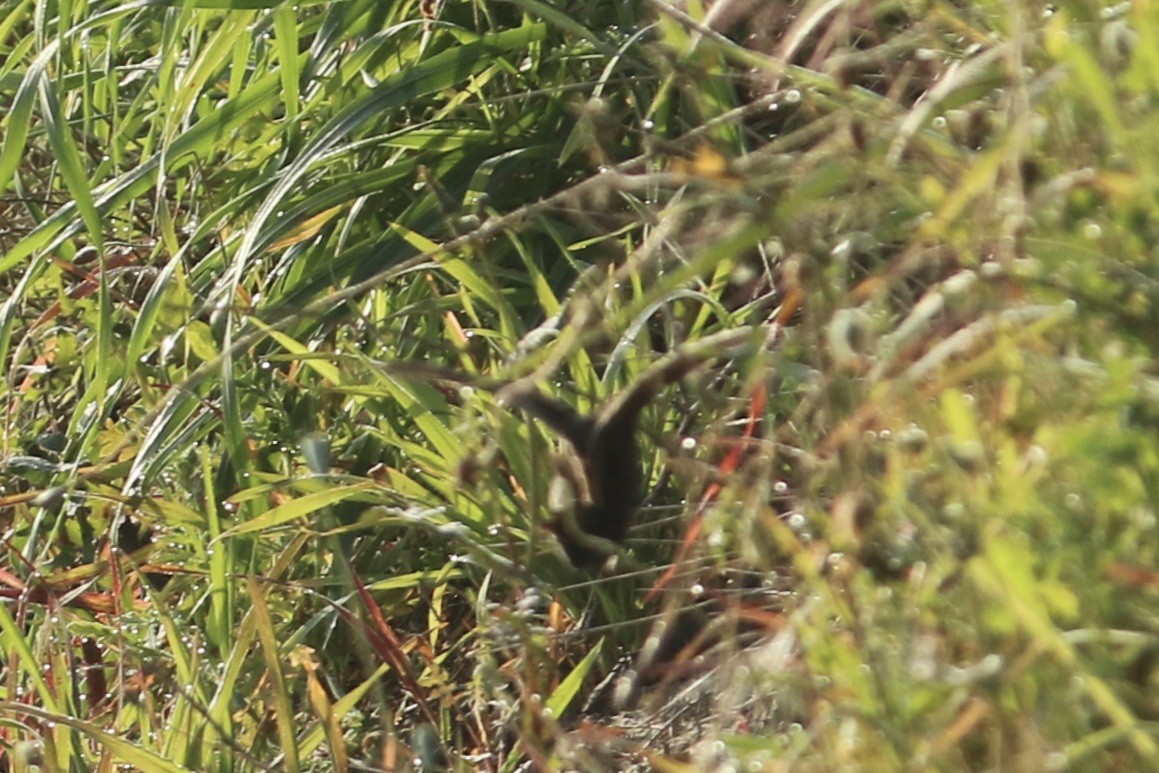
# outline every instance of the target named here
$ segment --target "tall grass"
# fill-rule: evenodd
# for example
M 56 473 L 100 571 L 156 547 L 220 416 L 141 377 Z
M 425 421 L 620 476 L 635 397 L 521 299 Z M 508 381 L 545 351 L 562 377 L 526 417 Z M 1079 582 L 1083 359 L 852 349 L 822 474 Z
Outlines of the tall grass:
M 0 356 L 5 364 L 0 635 L 5 651 L 0 739 L 10 769 L 98 770 L 628 769 L 1146 769 L 1157 765 L 1159 411 L 1155 361 L 1159 226 L 1159 22 L 1148 4 L 1046 3 L 610 3 L 521 0 L 499 3 L 40 2 L 0 0 Z M 548 526 L 563 464 L 552 430 L 511 411 L 482 384 L 520 378 L 590 413 L 639 382 L 651 363 L 724 330 L 749 328 L 754 337 L 665 388 L 640 421 L 648 496 L 613 567 L 594 573 L 570 568 Z

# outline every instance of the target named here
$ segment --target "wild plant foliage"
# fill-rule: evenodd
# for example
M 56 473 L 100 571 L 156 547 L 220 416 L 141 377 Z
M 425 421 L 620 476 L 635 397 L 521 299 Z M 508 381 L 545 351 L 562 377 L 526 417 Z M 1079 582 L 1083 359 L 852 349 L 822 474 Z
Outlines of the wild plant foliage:
M 1158 764 L 1159 412 L 1155 330 L 1159 305 L 1158 23 L 1147 3 L 593 2 L 341 2 L 39 3 L 0 0 L 0 357 L 4 365 L 0 492 L 3 764 L 65 770 L 606 769 L 1148 769 Z

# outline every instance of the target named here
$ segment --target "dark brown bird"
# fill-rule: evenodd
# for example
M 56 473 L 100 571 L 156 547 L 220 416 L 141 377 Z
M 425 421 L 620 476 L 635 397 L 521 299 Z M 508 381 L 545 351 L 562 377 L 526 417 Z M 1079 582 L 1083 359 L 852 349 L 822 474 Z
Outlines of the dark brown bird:
M 578 569 L 602 566 L 625 539 L 628 528 L 641 501 L 644 486 L 642 464 L 636 433 L 637 420 L 646 401 L 626 403 L 613 413 L 605 410 L 592 417 L 583 416 L 566 404 L 535 391 L 521 391 L 512 395 L 501 395 L 509 405 L 545 422 L 571 444 L 582 466 L 587 496 L 574 515 L 574 523 L 569 523 L 566 514 L 551 526 L 570 560 Z
M 621 548 L 633 519 L 642 502 L 645 480 L 636 429 L 640 415 L 664 387 L 678 380 L 702 363 L 754 340 L 754 329 L 748 328 L 715 334 L 675 349 L 654 363 L 634 382 L 590 416 L 584 416 L 564 402 L 540 392 L 526 380 L 502 382 L 456 373 L 431 366 L 407 363 L 382 364 L 389 371 L 420 376 L 429 380 L 467 384 L 494 391 L 499 402 L 545 422 L 573 447 L 583 472 L 583 495 L 575 512 L 559 517 L 551 526 L 570 561 L 578 568 L 600 567 Z
M 587 494 L 571 521 L 565 516 L 557 520 L 552 527 L 570 561 L 578 568 L 600 567 L 619 549 L 642 502 L 645 481 L 637 431 L 638 417 L 664 387 L 680 379 L 706 360 L 749 339 L 751 330 L 734 330 L 707 338 L 673 351 L 653 364 L 632 384 L 614 397 L 592 416 L 583 416 L 567 404 L 539 392 L 524 382 L 514 382 L 496 393 L 500 401 L 545 422 L 573 446 L 582 466 Z

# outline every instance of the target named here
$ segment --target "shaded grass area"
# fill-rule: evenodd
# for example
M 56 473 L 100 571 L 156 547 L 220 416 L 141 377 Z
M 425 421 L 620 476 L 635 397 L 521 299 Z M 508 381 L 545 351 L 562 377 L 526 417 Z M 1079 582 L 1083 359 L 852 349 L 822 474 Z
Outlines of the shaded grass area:
M 122 764 L 146 770 L 585 769 L 1138 769 L 1159 759 L 1159 560 L 1156 348 L 1159 22 L 1146 4 L 717 3 L 339 3 L 41 4 L 0 1 L 0 355 L 5 363 L 0 634 L 5 651 L 0 737 L 7 765 L 81 771 Z M 729 329 L 753 333 L 667 384 L 639 420 L 646 494 L 620 554 L 599 572 L 571 568 L 554 533 L 586 483 L 552 428 L 513 411 L 493 390 L 515 380 L 590 413 L 641 383 L 651 365 Z

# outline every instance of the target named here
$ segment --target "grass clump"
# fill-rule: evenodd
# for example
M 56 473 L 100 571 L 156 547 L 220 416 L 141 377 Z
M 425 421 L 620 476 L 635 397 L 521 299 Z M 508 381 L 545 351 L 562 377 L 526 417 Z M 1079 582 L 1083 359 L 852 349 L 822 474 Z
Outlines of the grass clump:
M 581 2 L 43 5 L 4 0 L 0 17 L 0 214 L 0 354 L 5 362 L 0 632 L 6 657 L 0 743 L 12 769 L 274 770 L 455 769 L 1136 769 L 1156 766 L 1159 670 L 1156 326 L 1159 30 L 1147 7 L 1081 3 L 607 4 Z M 561 556 L 558 513 L 575 507 L 585 481 L 551 427 L 515 412 L 503 384 L 536 389 L 589 416 L 689 351 L 705 361 L 666 376 L 638 422 L 645 497 L 613 566 L 577 571 Z

